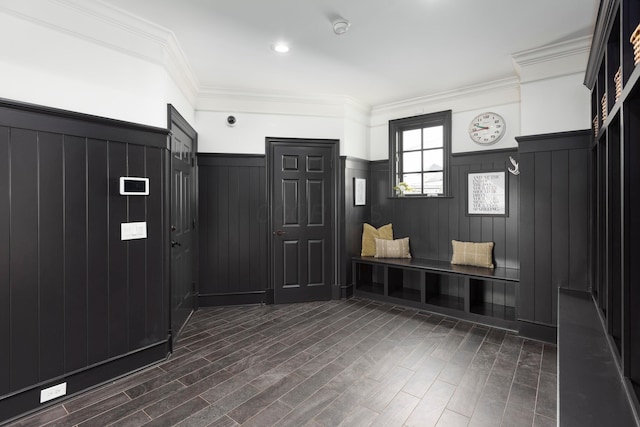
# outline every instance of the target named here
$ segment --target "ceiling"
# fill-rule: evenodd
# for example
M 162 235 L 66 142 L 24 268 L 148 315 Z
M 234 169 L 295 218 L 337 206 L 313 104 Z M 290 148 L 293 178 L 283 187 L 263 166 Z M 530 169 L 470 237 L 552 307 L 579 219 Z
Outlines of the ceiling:
M 202 91 L 224 90 L 248 93 L 317 96 L 335 95 L 346 96 L 369 106 L 377 106 L 448 91 L 516 76 L 512 54 L 592 34 L 599 1 L 593 0 L 286 0 L 108 0 L 107 3 L 174 32 Z M 350 19 L 351 29 L 339 37 L 333 33 L 331 22 L 338 16 Z M 291 52 L 278 55 L 269 48 L 278 41 L 290 43 Z

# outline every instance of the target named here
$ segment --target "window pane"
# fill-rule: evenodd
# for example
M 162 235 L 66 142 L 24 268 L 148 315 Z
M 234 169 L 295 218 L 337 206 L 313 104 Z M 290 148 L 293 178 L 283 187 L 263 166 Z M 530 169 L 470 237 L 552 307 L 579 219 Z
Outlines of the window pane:
M 403 131 L 403 151 L 417 150 L 421 149 L 421 129 L 415 129 L 413 130 Z
M 410 194 L 421 194 L 421 184 L 422 174 L 418 173 L 413 174 L 403 174 L 403 181 L 409 185 L 413 189 L 406 193 Z
M 443 171 L 443 149 L 436 149 L 434 150 L 428 150 L 424 151 L 424 171 Z
M 443 194 L 443 172 L 430 172 L 424 174 L 424 194 Z
M 423 129 L 424 134 L 423 135 L 424 142 L 423 149 L 441 147 L 444 145 L 443 138 L 443 126 L 436 126 L 432 127 L 428 127 Z
M 422 164 L 421 162 L 422 152 L 420 151 L 413 152 L 403 153 L 403 172 L 418 172 L 422 170 Z

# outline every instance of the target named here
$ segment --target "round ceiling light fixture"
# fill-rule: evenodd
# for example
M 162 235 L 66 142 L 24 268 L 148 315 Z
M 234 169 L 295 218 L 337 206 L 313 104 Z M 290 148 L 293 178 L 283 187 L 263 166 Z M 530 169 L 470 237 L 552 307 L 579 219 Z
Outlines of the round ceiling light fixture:
M 274 51 L 278 53 L 284 54 L 290 52 L 290 48 L 287 44 L 280 42 L 272 45 L 271 48 Z
M 344 18 L 337 18 L 337 19 L 333 21 L 332 26 L 333 24 L 333 30 L 336 35 L 342 35 L 346 33 L 349 29 L 351 24 L 350 21 Z

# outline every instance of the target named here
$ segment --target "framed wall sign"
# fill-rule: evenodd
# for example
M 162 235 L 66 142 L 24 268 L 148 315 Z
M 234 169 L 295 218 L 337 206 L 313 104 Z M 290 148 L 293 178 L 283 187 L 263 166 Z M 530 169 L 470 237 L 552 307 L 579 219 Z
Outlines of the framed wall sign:
M 366 179 L 362 178 L 354 178 L 354 206 L 362 206 L 366 205 Z
M 508 199 L 507 176 L 506 171 L 500 171 L 467 172 L 467 215 L 488 216 L 508 216 Z

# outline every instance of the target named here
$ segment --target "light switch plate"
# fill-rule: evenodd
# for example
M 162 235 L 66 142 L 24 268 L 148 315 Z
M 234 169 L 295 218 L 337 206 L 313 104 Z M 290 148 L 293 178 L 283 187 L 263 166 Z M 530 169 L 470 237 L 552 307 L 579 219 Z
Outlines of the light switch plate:
M 121 240 L 143 239 L 147 238 L 147 222 L 132 222 L 130 223 L 121 223 Z

